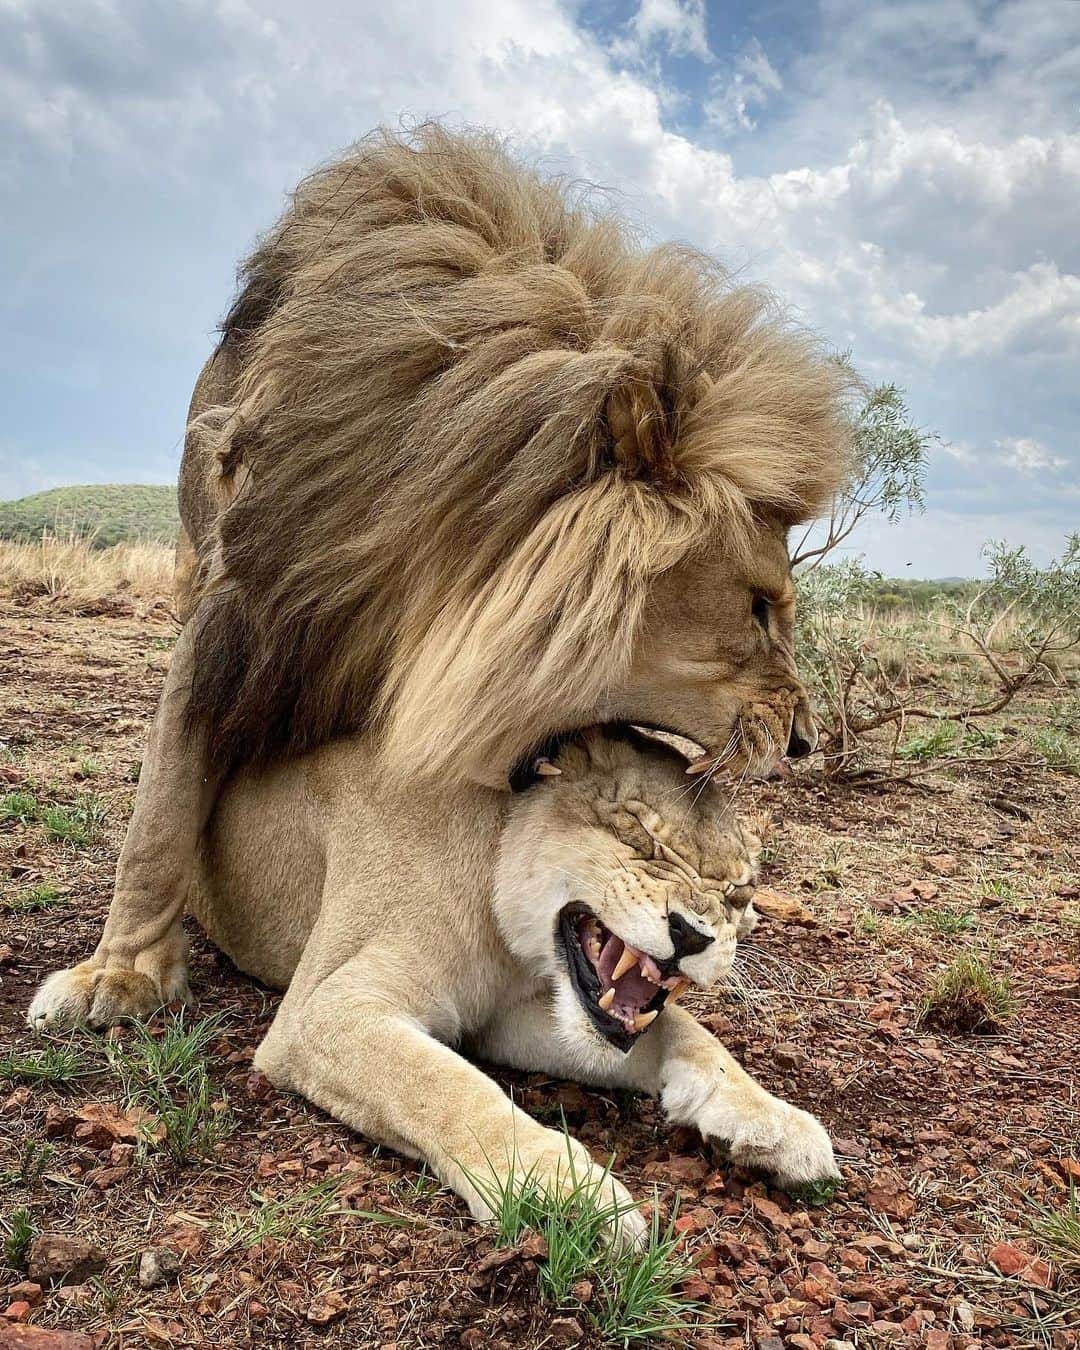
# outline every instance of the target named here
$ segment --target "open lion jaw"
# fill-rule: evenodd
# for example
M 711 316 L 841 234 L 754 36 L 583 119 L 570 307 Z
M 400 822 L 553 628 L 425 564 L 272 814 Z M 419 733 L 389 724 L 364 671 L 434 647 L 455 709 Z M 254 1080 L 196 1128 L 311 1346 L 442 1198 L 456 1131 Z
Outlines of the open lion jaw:
M 600 991 L 595 1003 L 606 1014 L 620 1022 L 629 1034 L 641 1033 L 656 1019 L 661 1008 L 675 1002 L 683 993 L 691 981 L 676 973 L 666 977 L 652 956 L 635 948 L 607 929 L 593 916 L 585 914 L 578 922 L 577 934 L 580 945 L 596 975 Z M 669 991 L 661 1007 L 651 1006 L 663 989 Z

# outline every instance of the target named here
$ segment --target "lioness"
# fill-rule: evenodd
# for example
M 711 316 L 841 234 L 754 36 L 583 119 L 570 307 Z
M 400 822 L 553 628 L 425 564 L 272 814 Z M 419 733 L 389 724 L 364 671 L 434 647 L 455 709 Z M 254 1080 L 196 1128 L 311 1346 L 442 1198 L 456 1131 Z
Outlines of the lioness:
M 785 533 L 824 508 L 845 472 L 847 374 L 807 335 L 788 326 L 763 297 L 687 249 L 641 249 L 617 220 L 517 164 L 493 137 L 424 126 L 408 140 L 381 131 L 308 179 L 246 265 L 239 294 L 194 393 L 181 471 L 178 588 L 186 617 L 151 733 L 105 932 L 89 963 L 49 978 L 30 1009 L 36 1024 L 139 1016 L 187 993 L 181 919 L 201 838 L 223 784 L 246 766 L 285 765 L 265 781 L 280 807 L 268 832 L 259 812 L 219 814 L 256 839 L 266 904 L 249 883 L 240 889 L 266 935 L 294 933 L 294 915 L 281 898 L 321 895 L 323 865 L 344 889 L 380 887 L 420 915 L 402 936 L 443 930 L 473 891 L 451 879 L 494 847 L 501 798 L 515 769 L 551 736 L 601 723 L 638 723 L 684 735 L 704 749 L 695 771 L 759 772 L 813 748 L 816 731 L 792 653 L 794 600 Z M 286 786 L 320 783 L 323 763 L 340 765 L 350 789 L 321 787 L 370 832 L 361 853 L 293 848 Z M 349 982 L 356 948 L 309 943 L 281 1022 L 324 965 L 341 969 L 321 986 L 326 1028 L 366 996 Z M 440 987 L 409 962 L 397 972 L 432 1001 L 428 1017 L 455 1016 Z M 353 737 L 354 759 L 317 758 L 301 771 L 288 763 L 341 737 Z M 319 835 L 308 795 L 291 808 Z M 344 1112 L 348 1093 L 336 1097 L 327 1077 L 321 1098 Z M 467 969 L 476 954 L 459 947 L 454 958 Z M 254 858 L 240 836 L 228 848 Z M 352 1027 L 341 1047 L 363 1042 Z
M 496 1063 L 659 1095 L 669 1118 L 728 1144 L 736 1160 L 764 1167 L 788 1184 L 836 1175 L 829 1138 L 814 1117 L 769 1095 L 676 1001 L 689 985 L 710 986 L 732 966 L 737 937 L 751 929 L 757 841 L 740 829 L 717 785 L 687 784 L 684 759 L 622 728 L 584 733 L 557 749 L 534 784 L 514 795 L 479 786 L 453 794 L 385 785 L 363 740 L 346 740 L 268 773 L 245 772 L 227 787 L 204 838 L 190 903 L 208 934 L 242 969 L 287 993 L 254 1061 L 275 1084 L 302 1094 L 375 1141 L 422 1159 L 483 1218 L 492 1181 L 529 1173 L 543 1186 L 570 1182 L 566 1139 L 525 1115 L 454 1046 Z M 621 1184 L 609 1183 L 625 1237 L 642 1234 L 645 1225 Z M 575 1143 L 573 1167 L 577 1182 L 602 1174 Z M 416 879 L 431 870 L 440 876 L 440 899 L 435 906 Z

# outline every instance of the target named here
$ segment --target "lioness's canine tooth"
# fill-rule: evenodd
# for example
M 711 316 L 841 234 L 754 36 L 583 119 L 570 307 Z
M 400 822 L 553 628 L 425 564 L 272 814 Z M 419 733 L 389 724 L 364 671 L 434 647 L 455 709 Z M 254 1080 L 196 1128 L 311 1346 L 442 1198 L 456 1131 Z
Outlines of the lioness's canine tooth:
M 643 1013 L 639 1013 L 635 1016 L 634 1024 L 636 1031 L 642 1031 L 652 1023 L 659 1014 L 657 1009 Z
M 611 978 L 613 982 L 616 981 L 636 964 L 637 964 L 639 959 L 629 946 L 624 946 L 624 949 L 612 973 Z
M 598 1005 L 602 1010 L 607 1011 L 611 1008 L 615 998 L 615 989 L 611 986 L 598 1000 Z
M 562 770 L 546 759 L 537 760 L 535 767 L 535 772 L 541 776 L 561 776 Z
M 685 770 L 686 775 L 694 775 L 705 771 L 714 766 L 716 761 L 714 757 L 706 757 L 693 762 Z
M 670 1006 L 679 1000 L 689 987 L 690 983 L 689 979 L 681 979 L 679 983 L 672 987 L 665 1001 L 665 1006 Z

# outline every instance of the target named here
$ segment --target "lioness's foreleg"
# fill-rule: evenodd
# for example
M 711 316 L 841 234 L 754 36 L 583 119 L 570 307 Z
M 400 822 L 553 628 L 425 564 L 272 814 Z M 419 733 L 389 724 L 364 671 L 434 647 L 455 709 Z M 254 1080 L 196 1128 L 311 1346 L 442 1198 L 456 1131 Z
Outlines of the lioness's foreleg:
M 254 1062 L 275 1084 L 303 1095 L 372 1140 L 426 1162 L 435 1174 L 464 1199 L 475 1218 L 490 1219 L 495 1191 L 531 1179 L 545 1189 L 563 1191 L 583 1182 L 599 1188 L 601 1203 L 619 1209 L 612 1226 L 621 1240 L 638 1241 L 647 1226 L 624 1187 L 593 1162 L 582 1144 L 541 1125 L 514 1105 L 493 1081 L 428 1031 L 421 1015 L 379 992 L 378 959 L 368 954 L 347 963 L 322 982 L 300 1009 L 282 1008 Z M 408 962 L 397 962 L 398 971 L 409 971 Z
M 626 1056 L 563 1045 L 556 1035 L 550 1001 L 538 1000 L 490 1027 L 478 1046 L 479 1052 L 495 1061 L 532 1071 L 545 1071 L 608 1087 L 625 1087 L 658 1097 L 672 1123 L 695 1126 L 703 1136 L 725 1142 L 734 1161 L 764 1169 L 784 1184 L 801 1184 L 839 1177 L 827 1132 L 814 1116 L 770 1094 L 738 1064 L 722 1044 L 681 1007 L 668 1008 Z
M 92 956 L 76 967 L 55 973 L 41 986 L 30 1007 L 30 1024 L 45 1027 L 84 1021 L 100 1026 L 147 1015 L 166 1002 L 188 998 L 186 943 L 180 922 L 192 875 L 198 841 L 214 801 L 219 779 L 208 773 L 204 736 L 187 728 L 184 714 L 192 680 L 194 631 L 190 624 L 180 635 L 152 725 L 140 776 L 133 815 L 119 859 L 114 896 L 100 943 Z

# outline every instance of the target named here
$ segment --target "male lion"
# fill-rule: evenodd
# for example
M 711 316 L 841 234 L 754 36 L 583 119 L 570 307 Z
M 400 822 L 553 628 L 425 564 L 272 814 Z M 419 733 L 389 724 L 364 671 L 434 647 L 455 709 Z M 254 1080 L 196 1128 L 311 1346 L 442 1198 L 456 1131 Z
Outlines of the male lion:
M 515 163 L 492 137 L 425 126 L 406 140 L 381 131 L 301 184 L 282 219 L 249 259 L 220 343 L 196 384 L 181 475 L 181 634 L 153 726 L 105 932 L 90 961 L 48 979 L 30 1008 L 34 1023 L 134 1017 L 187 993 L 182 917 L 200 839 L 228 774 L 288 761 L 346 735 L 366 756 L 348 781 L 376 845 L 362 883 L 445 923 L 461 897 L 447 886 L 455 852 L 488 848 L 493 825 L 473 817 L 477 791 L 506 788 L 514 769 L 554 735 L 599 723 L 636 723 L 681 734 L 704 748 L 702 767 L 754 773 L 813 748 L 816 732 L 793 659 L 793 601 L 785 532 L 820 511 L 843 476 L 846 376 L 805 334 L 788 328 L 760 296 L 685 248 L 639 249 L 614 219 Z M 465 832 L 411 837 L 380 812 L 403 789 Z M 274 873 L 298 860 L 268 839 L 259 863 L 271 897 L 298 882 Z M 279 830 L 306 805 L 280 798 Z M 289 922 L 259 910 L 269 936 Z M 345 1014 L 355 993 L 335 985 Z M 344 865 L 331 846 L 327 868 Z

